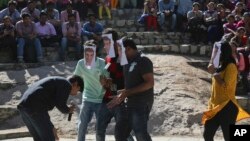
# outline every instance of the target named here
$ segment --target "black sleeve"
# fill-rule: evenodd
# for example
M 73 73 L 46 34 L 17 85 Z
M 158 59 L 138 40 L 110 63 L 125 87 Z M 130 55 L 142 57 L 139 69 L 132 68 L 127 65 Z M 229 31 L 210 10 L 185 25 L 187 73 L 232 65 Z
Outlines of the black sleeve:
M 146 57 L 142 57 L 140 61 L 140 74 L 143 75 L 149 73 L 153 73 L 153 64 L 151 60 Z
M 67 102 L 71 89 L 71 85 L 69 84 L 63 84 L 65 85 L 60 85 L 57 90 L 56 95 L 56 107 L 63 113 L 69 113 L 69 107 L 67 106 Z

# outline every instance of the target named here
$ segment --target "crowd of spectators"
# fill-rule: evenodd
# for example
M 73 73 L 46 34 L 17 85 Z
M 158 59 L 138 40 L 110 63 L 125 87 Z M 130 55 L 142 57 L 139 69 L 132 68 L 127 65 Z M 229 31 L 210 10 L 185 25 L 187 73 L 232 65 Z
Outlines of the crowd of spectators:
M 112 20 L 111 10 L 119 8 L 141 8 L 143 13 L 141 17 L 138 17 L 140 23 L 145 24 L 145 30 L 152 31 L 168 32 L 173 31 L 185 32 L 187 31 L 191 33 L 190 42 L 198 43 L 203 42 L 208 44 L 212 44 L 216 41 L 220 40 L 224 34 L 231 33 L 236 35 L 240 27 L 243 27 L 245 32 L 244 36 L 249 36 L 250 32 L 250 13 L 249 15 L 250 4 L 250 0 L 71 0 L 1 0 L 0 5 L 1 10 L 0 13 L 0 45 L 5 47 L 7 46 L 17 53 L 12 56 L 20 62 L 24 62 L 26 46 L 34 46 L 34 50 L 36 54 L 36 61 L 41 62 L 43 57 L 42 51 L 42 47 L 51 46 L 60 47 L 59 52 L 61 60 L 65 60 L 67 47 L 71 46 L 75 47 L 76 53 L 76 58 L 79 58 L 82 47 L 82 42 L 88 39 L 93 39 L 101 44 L 101 34 L 103 30 L 103 26 L 96 21 L 103 18 L 103 9 L 107 15 L 107 20 Z M 83 21 L 83 25 L 79 24 Z

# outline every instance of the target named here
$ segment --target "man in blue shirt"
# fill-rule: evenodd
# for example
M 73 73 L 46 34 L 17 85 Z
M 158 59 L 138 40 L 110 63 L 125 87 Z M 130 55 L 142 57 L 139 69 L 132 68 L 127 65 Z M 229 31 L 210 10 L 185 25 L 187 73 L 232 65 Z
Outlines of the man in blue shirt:
M 4 9 L 1 11 L 0 12 L 0 21 L 1 23 L 3 19 L 6 15 L 7 16 L 11 17 L 12 21 L 13 25 L 14 24 L 18 21 L 22 19 L 21 18 L 20 14 L 16 8 L 17 3 L 15 2 L 17 1 L 12 1 L 12 0 L 8 2 L 8 7 Z
M 174 10 L 175 2 L 172 0 L 159 0 L 158 4 L 159 12 L 159 23 L 162 29 L 165 29 L 164 24 L 166 20 L 171 20 L 171 24 L 170 31 L 174 31 L 176 24 L 176 13 L 175 15 Z
M 89 14 L 88 17 L 89 17 L 89 21 L 85 23 L 84 24 L 82 30 L 82 34 L 84 42 L 85 41 L 93 39 L 97 44 L 97 53 L 99 57 L 100 55 L 103 47 L 102 46 L 102 37 L 101 37 L 103 30 L 103 26 L 99 23 L 96 22 L 96 16 L 93 14 Z

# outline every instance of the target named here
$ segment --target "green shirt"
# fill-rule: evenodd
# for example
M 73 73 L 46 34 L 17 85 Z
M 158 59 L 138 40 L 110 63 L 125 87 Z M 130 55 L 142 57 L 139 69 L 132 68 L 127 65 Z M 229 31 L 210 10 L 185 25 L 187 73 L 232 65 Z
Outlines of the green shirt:
M 105 68 L 104 70 L 105 64 L 105 60 L 102 59 L 97 57 L 96 60 L 95 68 L 87 69 L 84 64 L 84 59 L 79 60 L 75 69 L 74 74 L 82 77 L 84 81 L 84 89 L 83 94 L 82 101 L 87 101 L 97 103 L 101 103 L 104 95 L 105 94 L 105 90 L 102 86 L 100 82 L 100 75 L 104 75 L 108 77 L 109 75 L 109 74 Z

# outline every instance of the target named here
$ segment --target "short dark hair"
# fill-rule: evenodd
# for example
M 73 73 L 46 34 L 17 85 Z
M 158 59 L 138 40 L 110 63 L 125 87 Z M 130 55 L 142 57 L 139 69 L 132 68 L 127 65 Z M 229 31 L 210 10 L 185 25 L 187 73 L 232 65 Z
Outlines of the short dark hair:
M 80 90 L 78 91 L 83 92 L 84 86 L 84 82 L 82 78 L 83 77 L 81 77 L 77 75 L 73 75 L 68 78 L 68 79 L 71 84 L 77 82 L 77 84 L 80 88 Z
M 27 18 L 25 17 L 30 17 L 32 16 L 28 13 L 23 13 L 21 17 L 23 18 L 21 19 Z
M 86 16 L 89 18 L 93 17 L 96 18 L 97 18 L 95 14 L 94 13 L 90 13 Z
M 27 4 L 28 3 L 29 4 L 35 2 L 34 0 L 28 0 Z
M 8 3 L 8 6 L 12 5 L 16 6 L 17 4 L 18 3 L 14 0 L 10 0 Z
M 128 38 L 126 36 L 123 40 L 123 44 L 125 48 L 129 47 L 135 50 L 137 50 L 137 47 L 135 43 L 132 38 Z
M 118 38 L 118 34 L 116 30 L 112 28 L 106 28 L 103 32 L 103 34 L 112 34 L 113 41 L 117 41 L 119 37 Z
M 48 14 L 44 11 L 43 10 L 40 14 L 40 18 L 42 16 L 47 16 Z

